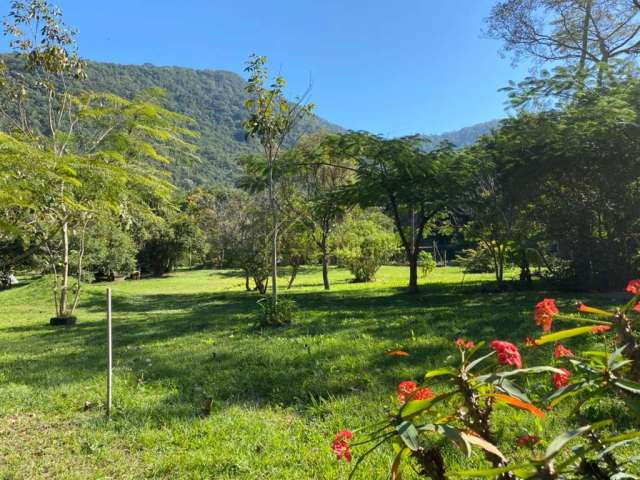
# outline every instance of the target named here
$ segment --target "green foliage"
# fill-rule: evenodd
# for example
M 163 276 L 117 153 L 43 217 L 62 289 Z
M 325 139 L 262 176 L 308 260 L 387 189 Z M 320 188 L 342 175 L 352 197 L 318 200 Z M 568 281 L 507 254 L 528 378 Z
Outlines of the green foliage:
M 332 149 L 356 160 L 356 182 L 343 188 L 343 197 L 346 202 L 358 203 L 362 206 L 376 206 L 384 208 L 393 220 L 409 265 L 409 291 L 415 294 L 418 290 L 418 258 L 421 244 L 425 237 L 446 222 L 449 212 L 461 203 L 474 169 L 470 157 L 463 152 L 455 152 L 450 144 L 443 144 L 428 152 L 424 148 L 424 139 L 417 136 L 392 139 L 388 139 L 363 132 L 350 132 L 345 134 L 329 136 L 325 141 Z
M 491 254 L 486 248 L 480 248 L 474 249 L 464 249 L 456 258 L 456 262 L 468 273 L 489 273 L 494 272 L 495 268 Z
M 273 300 L 272 296 L 262 298 L 258 302 L 258 324 L 262 327 L 275 327 L 288 325 L 292 323 L 296 315 L 296 304 L 292 299 L 285 297 L 280 297 L 276 304 Z
M 378 270 L 398 249 L 397 239 L 391 227 L 391 220 L 381 213 L 374 210 L 362 213 L 356 212 L 350 215 L 338 228 L 336 235 L 336 252 L 340 264 L 346 266 L 354 276 L 356 282 L 368 282 L 373 281 Z
M 437 268 L 437 263 L 430 252 L 425 251 L 421 251 L 419 257 L 419 262 L 421 273 L 423 277 L 427 277 Z
M 113 279 L 114 275 L 127 275 L 136 269 L 136 260 L 137 248 L 130 234 L 122 229 L 119 225 L 105 221 L 101 221 L 89 228 L 86 233 L 85 248 L 85 269 L 95 274 L 97 278 Z
M 356 445 L 365 451 L 355 464 L 352 475 L 366 457 L 373 454 L 382 444 L 391 444 L 395 458 L 391 468 L 391 478 L 400 478 L 403 464 L 409 463 L 420 477 L 444 480 L 451 477 L 566 479 L 599 478 L 634 478 L 634 465 L 620 457 L 619 451 L 640 439 L 640 347 L 636 341 L 636 319 L 640 312 L 640 280 L 631 280 L 626 289 L 633 297 L 622 306 L 608 311 L 580 304 L 578 311 L 591 317 L 560 314 L 554 299 L 544 299 L 535 306 L 534 320 L 547 332 L 552 328 L 553 321 L 588 323 L 589 326 L 558 331 L 527 342 L 528 346 L 537 347 L 586 334 L 617 333 L 611 340 L 614 348 L 594 349 L 575 354 L 563 345 L 556 342 L 551 363 L 524 368 L 520 352 L 513 343 L 494 339 L 490 345 L 492 351 L 482 352 L 484 342 L 475 343 L 461 338 L 456 340 L 458 359 L 449 356 L 448 361 L 424 374 L 426 385 L 410 380 L 402 382 L 397 387 L 399 407 L 385 419 L 361 430 Z M 537 435 L 524 434 L 517 442 L 519 448 L 534 449 L 537 444 L 547 446 L 543 453 L 530 454 L 528 460 L 512 461 L 504 453 L 503 434 L 492 427 L 503 408 L 512 408 L 527 412 L 541 420 L 548 414 L 533 404 L 531 398 L 541 394 L 518 377 L 549 374 L 556 389 L 543 400 L 549 412 L 560 403 L 569 399 L 578 401 L 571 416 L 572 425 L 567 431 L 547 440 Z M 584 406 L 596 401 L 614 398 L 628 407 L 625 415 L 587 423 L 583 411 Z M 444 442 L 450 443 L 462 452 L 470 463 L 475 447 L 491 466 L 450 472 Z M 334 454 L 351 461 L 350 443 L 353 433 L 342 430 L 333 442 Z M 625 418 L 633 418 L 630 426 L 620 421 Z M 582 436 L 585 441 L 569 449 Z
M 169 216 L 166 221 L 158 223 L 147 235 L 138 254 L 138 262 L 142 271 L 150 273 L 154 276 L 161 276 L 172 271 L 182 262 L 190 267 L 196 261 L 203 260 L 205 245 L 204 235 L 192 217 L 184 213 Z

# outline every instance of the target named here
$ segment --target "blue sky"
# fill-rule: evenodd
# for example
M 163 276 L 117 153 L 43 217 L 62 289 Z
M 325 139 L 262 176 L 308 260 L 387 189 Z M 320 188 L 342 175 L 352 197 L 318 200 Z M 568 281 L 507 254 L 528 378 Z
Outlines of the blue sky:
M 130 64 L 176 65 L 203 69 L 222 69 L 241 73 L 244 62 L 252 52 L 268 56 L 272 68 L 288 78 L 290 94 L 302 93 L 312 79 L 312 97 L 319 115 L 346 128 L 367 130 L 390 136 L 418 133 L 439 133 L 503 116 L 505 95 L 496 91 L 509 81 L 523 78 L 526 74 L 525 65 L 514 70 L 509 60 L 499 57 L 500 43 L 482 37 L 483 20 L 489 13 L 494 0 L 241 0 L 53 0 L 63 9 L 67 22 L 79 29 L 78 40 L 82 57 L 96 60 Z M 8 10 L 9 0 L 0 0 L 0 11 L 3 16 Z M 7 51 L 6 42 L 1 41 L 0 50 Z

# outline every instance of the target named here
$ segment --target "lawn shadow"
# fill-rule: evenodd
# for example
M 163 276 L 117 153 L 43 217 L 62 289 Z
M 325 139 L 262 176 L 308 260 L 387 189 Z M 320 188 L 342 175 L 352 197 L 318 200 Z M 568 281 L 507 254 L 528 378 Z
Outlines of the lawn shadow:
M 292 327 L 262 330 L 255 327 L 254 314 L 259 296 L 251 292 L 172 293 L 114 296 L 113 336 L 117 379 L 119 369 L 126 369 L 130 377 L 144 378 L 144 382 L 174 385 L 178 389 L 159 404 L 126 413 L 135 421 L 164 416 L 197 416 L 203 397 L 210 396 L 217 402 L 255 404 L 294 405 L 318 397 L 355 395 L 354 386 L 365 371 L 369 382 L 390 387 L 396 382 L 398 359 L 391 358 L 382 351 L 365 351 L 358 353 L 360 361 L 346 364 L 340 360 L 348 343 L 343 339 L 372 337 L 378 344 L 406 348 L 412 355 L 401 360 L 403 368 L 424 369 L 436 366 L 450 353 L 452 340 L 459 336 L 476 340 L 499 338 L 519 341 L 536 330 L 527 310 L 537 296 L 536 292 L 485 293 L 482 283 L 438 283 L 425 286 L 419 295 L 409 295 L 403 288 L 383 287 L 373 290 L 317 291 L 295 290 L 285 293 L 298 303 L 299 317 Z M 25 355 L 0 363 L 7 381 L 46 388 L 84 381 L 104 373 L 106 324 L 100 317 L 105 310 L 103 293 L 88 290 L 80 307 L 92 320 L 82 320 L 73 328 L 54 328 L 43 325 L 6 327 L 0 330 L 12 333 L 29 333 L 30 350 L 47 355 Z M 355 389 L 366 389 L 368 384 L 363 380 Z M 341 337 L 342 343 L 325 339 Z M 137 388 L 134 382 L 126 388 Z M 337 367 L 339 374 L 330 373 Z

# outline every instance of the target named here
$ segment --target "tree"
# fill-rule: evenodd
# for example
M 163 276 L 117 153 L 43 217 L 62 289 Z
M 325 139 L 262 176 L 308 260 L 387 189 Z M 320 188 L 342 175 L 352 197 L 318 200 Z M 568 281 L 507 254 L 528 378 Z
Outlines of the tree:
M 247 90 L 249 97 L 246 102 L 246 106 L 250 113 L 250 117 L 244 124 L 248 136 L 257 138 L 262 148 L 267 166 L 267 182 L 269 206 L 273 225 L 271 257 L 271 271 L 273 304 L 277 309 L 277 292 L 278 237 L 280 208 L 276 194 L 276 188 L 274 176 L 274 168 L 280 157 L 285 142 L 295 125 L 315 107 L 311 104 L 304 104 L 305 95 L 292 103 L 285 98 L 284 93 L 286 82 L 282 76 L 277 76 L 269 86 L 265 85 L 268 80 L 267 57 L 254 55 L 247 63 L 245 70 L 249 75 Z
M 500 0 L 493 8 L 491 14 L 487 20 L 489 36 L 503 41 L 505 50 L 514 54 L 515 61 L 524 56 L 541 63 L 556 62 L 577 66 L 580 75 L 586 67 L 605 65 L 617 59 L 628 59 L 637 57 L 640 53 L 640 2 L 636 0 Z
M 409 291 L 415 294 L 418 290 L 418 269 L 420 246 L 426 235 L 441 219 L 454 209 L 460 200 L 471 171 L 469 160 L 464 154 L 455 152 L 450 145 L 444 144 L 427 153 L 424 149 L 424 141 L 417 137 L 388 139 L 362 132 L 351 132 L 333 137 L 329 140 L 335 144 L 331 148 L 342 150 L 343 154 L 352 157 L 357 163 L 355 184 L 342 188 L 345 201 L 355 200 L 363 206 L 379 206 L 385 208 L 393 219 L 410 268 Z
M 2 100 L 1 114 L 12 130 L 0 135 L 0 163 L 18 167 L 0 177 L 1 196 L 11 199 L 9 204 L 29 211 L 38 221 L 22 226 L 41 239 L 41 247 L 47 252 L 54 277 L 54 296 L 57 317 L 71 317 L 78 303 L 81 286 L 86 229 L 97 216 L 107 212 L 125 216 L 136 210 L 152 216 L 158 203 L 167 199 L 172 188 L 158 167 L 181 155 L 191 155 L 194 149 L 187 139 L 196 135 L 189 129 L 190 119 L 169 111 L 162 106 L 159 90 L 146 91 L 129 100 L 108 94 L 85 93 L 80 95 L 70 93 L 69 82 L 83 78 L 83 63 L 78 59 L 73 31 L 65 25 L 60 11 L 44 0 L 33 0 L 29 2 L 13 2 L 11 11 L 5 22 L 5 32 L 12 37 L 11 45 L 29 72 L 28 77 L 17 70 L 6 70 L 0 83 Z M 47 125 L 39 125 L 31 120 L 31 113 L 27 106 L 30 98 L 44 97 L 48 115 Z M 70 286 L 70 251 L 74 243 L 77 247 L 76 283 Z M 16 183 L 24 190 L 14 197 Z
M 343 156 L 341 151 L 332 150 L 333 142 L 325 141 L 326 134 L 305 137 L 297 148 L 290 152 L 294 157 L 293 162 L 303 166 L 296 172 L 302 201 L 297 213 L 304 218 L 310 229 L 312 237 L 320 251 L 322 267 L 324 290 L 330 290 L 329 271 L 329 249 L 332 234 L 342 216 L 347 212 L 349 206 L 340 202 L 336 195 L 342 187 L 348 185 L 354 181 L 354 163 L 352 158 Z
M 136 257 L 137 251 L 135 243 L 130 233 L 121 226 L 116 218 L 101 218 L 99 222 L 96 222 L 88 228 L 85 244 L 86 269 L 92 272 L 100 279 L 113 280 L 117 274 L 128 274 L 136 269 Z
M 512 242 L 523 269 L 523 281 L 527 276 L 527 254 L 535 247 L 553 279 L 573 288 L 598 289 L 615 288 L 638 271 L 632 257 L 640 250 L 639 209 L 637 201 L 640 173 L 640 146 L 637 122 L 640 91 L 639 77 L 635 74 L 615 79 L 604 87 L 585 88 L 574 96 L 561 101 L 554 110 L 533 113 L 521 111 L 518 117 L 506 120 L 496 134 L 483 142 L 482 148 L 495 165 L 494 178 L 498 180 L 499 195 L 507 195 L 501 204 L 514 212 L 508 223 L 510 232 L 505 238 Z

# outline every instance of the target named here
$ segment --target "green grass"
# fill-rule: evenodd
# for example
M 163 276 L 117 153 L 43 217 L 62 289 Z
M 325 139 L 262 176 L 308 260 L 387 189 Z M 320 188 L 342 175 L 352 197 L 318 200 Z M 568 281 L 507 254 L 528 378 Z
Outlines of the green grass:
M 178 272 L 166 278 L 112 284 L 114 304 L 114 414 L 111 422 L 104 419 L 106 349 L 104 284 L 87 286 L 78 312 L 79 324 L 74 328 L 48 327 L 52 309 L 46 278 L 0 293 L 0 479 L 62 478 L 66 479 L 119 478 L 321 479 L 346 478 L 351 466 L 336 462 L 328 447 L 337 429 L 362 427 L 383 416 L 384 406 L 395 406 L 394 389 L 400 380 L 420 378 L 425 369 L 440 364 L 452 351 L 452 341 L 460 335 L 474 340 L 499 338 L 519 341 L 538 332 L 532 322 L 532 306 L 545 292 L 490 293 L 490 275 L 467 275 L 463 285 L 461 272 L 455 268 L 437 269 L 418 296 L 405 294 L 406 267 L 383 267 L 375 284 L 350 284 L 348 271 L 332 270 L 332 290 L 324 293 L 319 270 L 308 268 L 301 273 L 294 288 L 284 293 L 296 299 L 300 316 L 291 327 L 261 331 L 255 327 L 256 294 L 244 292 L 244 280 L 231 271 Z M 497 428 L 512 439 L 534 426 L 528 414 L 507 410 L 498 419 Z M 363 464 L 360 478 L 386 478 L 391 453 L 385 452 Z M 560 415 L 547 417 L 545 433 L 560 429 L 563 425 Z M 406 349 L 412 356 L 401 358 L 383 355 L 390 348 Z M 210 416 L 200 415 L 207 397 L 213 398 Z M 569 307 L 575 298 L 561 295 L 559 305 Z

